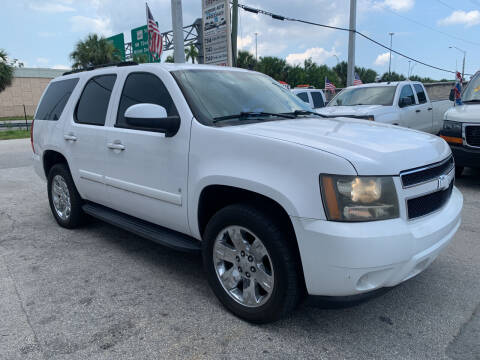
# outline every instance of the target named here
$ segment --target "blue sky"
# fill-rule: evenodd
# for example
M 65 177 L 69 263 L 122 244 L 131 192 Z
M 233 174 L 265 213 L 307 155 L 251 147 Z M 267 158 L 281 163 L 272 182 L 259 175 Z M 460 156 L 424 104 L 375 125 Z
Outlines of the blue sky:
M 130 38 L 130 29 L 145 24 L 144 0 L 3 0 L 0 15 L 1 48 L 5 48 L 12 58 L 18 58 L 29 67 L 47 67 L 68 68 L 71 64 L 69 56 L 76 42 L 93 31 L 107 36 L 125 31 L 126 39 Z M 476 72 L 480 67 L 480 0 L 458 0 L 454 2 L 446 0 L 358 0 L 357 30 L 383 43 L 389 44 L 389 32 L 394 32 L 393 48 L 410 56 L 443 68 L 461 70 L 462 54 L 449 46 L 454 45 L 467 51 L 466 73 Z M 315 62 L 331 66 L 336 64 L 338 58 L 345 61 L 347 54 L 348 34 L 303 24 L 274 20 L 266 16 L 250 14 L 240 9 L 239 47 L 254 52 L 255 46 L 255 32 L 258 32 L 258 56 L 279 56 L 291 63 L 301 63 L 305 58 L 312 57 Z M 349 0 L 239 0 L 240 3 L 296 18 L 348 28 Z M 357 36 L 356 53 L 356 62 L 358 66 L 370 67 L 381 73 L 388 71 L 388 54 L 385 50 Z M 162 31 L 171 30 L 170 0 L 150 0 L 149 5 Z M 183 16 L 185 26 L 201 15 L 201 0 L 183 0 Z M 413 74 L 435 78 L 453 78 L 447 73 L 431 69 L 412 62 Z M 394 71 L 408 74 L 409 61 L 394 55 L 391 62 Z

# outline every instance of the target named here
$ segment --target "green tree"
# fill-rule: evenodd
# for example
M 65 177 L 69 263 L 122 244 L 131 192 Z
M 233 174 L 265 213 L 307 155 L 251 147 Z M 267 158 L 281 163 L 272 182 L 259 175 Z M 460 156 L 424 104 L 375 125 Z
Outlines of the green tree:
M 269 76 L 270 76 L 276 80 L 280 80 L 285 81 L 287 78 L 289 67 L 286 62 L 286 60 L 275 57 L 268 56 L 266 57 L 261 57 L 256 67 L 256 70 L 261 72 Z
M 238 51 L 237 60 L 237 67 L 247 69 L 254 70 L 256 67 L 256 61 L 255 57 L 251 53 L 247 51 L 240 50 Z
M 73 69 L 79 69 L 86 68 L 90 66 L 106 64 L 121 61 L 121 57 L 119 51 L 109 42 L 103 37 L 99 36 L 96 34 L 89 34 L 85 40 L 82 40 L 77 43 L 74 50 L 70 55 L 70 57 L 74 62 L 72 66 Z
M 406 77 L 404 75 L 396 73 L 397 72 L 391 72 L 390 76 L 388 72 L 387 72 L 382 75 L 381 80 L 382 82 L 395 81 L 401 81 L 406 80 Z
M 194 44 L 190 44 L 189 47 L 188 47 L 185 49 L 186 61 L 192 60 L 192 64 L 196 63 L 195 62 L 195 59 L 198 59 L 198 51 L 195 45 Z
M 133 55 L 133 61 L 137 63 L 147 63 L 149 62 L 149 58 L 147 54 L 137 54 Z
M 5 50 L 1 49 L 0 50 L 0 92 L 2 92 L 6 87 L 11 85 L 13 79 L 14 67 L 12 64 L 8 63 L 8 56 Z
M 173 55 L 168 55 L 165 60 L 166 63 L 174 63 L 174 59 Z
M 359 76 L 363 83 L 373 83 L 378 75 L 378 73 L 372 69 L 361 67 L 355 67 L 355 71 Z M 333 67 L 334 72 L 335 72 L 340 80 L 338 86 L 341 87 L 345 87 L 347 82 L 347 62 L 343 61 Z

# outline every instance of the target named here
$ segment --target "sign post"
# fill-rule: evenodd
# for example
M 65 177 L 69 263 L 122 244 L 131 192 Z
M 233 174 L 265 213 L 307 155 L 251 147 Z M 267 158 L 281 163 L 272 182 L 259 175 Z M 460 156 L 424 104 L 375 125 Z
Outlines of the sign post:
M 149 62 L 160 62 L 160 59 L 156 59 L 151 55 L 149 51 L 148 36 L 148 30 L 147 25 L 143 25 L 145 26 L 138 27 L 131 30 L 132 48 L 132 56 L 143 56 L 141 55 L 147 56 Z
M 202 0 L 202 19 L 203 35 L 204 57 L 204 63 L 225 66 L 232 66 L 232 53 L 230 29 L 230 15 L 229 0 Z
M 112 44 L 119 53 L 121 58 L 121 61 L 125 61 L 125 48 L 124 35 L 123 33 L 119 33 L 119 34 L 109 37 L 106 40 Z

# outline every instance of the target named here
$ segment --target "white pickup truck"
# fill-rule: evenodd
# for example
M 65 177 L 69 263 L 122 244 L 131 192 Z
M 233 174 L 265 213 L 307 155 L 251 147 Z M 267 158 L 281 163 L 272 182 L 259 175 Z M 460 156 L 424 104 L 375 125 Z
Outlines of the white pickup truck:
M 259 73 L 234 68 L 184 64 L 124 64 L 68 74 L 51 81 L 40 101 L 32 127 L 32 143 L 35 170 L 46 182 L 51 212 L 59 225 L 71 229 L 79 226 L 87 214 L 169 247 L 201 254 L 210 286 L 223 304 L 236 315 L 253 322 L 268 322 L 279 318 L 295 308 L 304 295 L 340 296 L 355 295 L 401 283 L 426 269 L 450 241 L 459 227 L 463 198 L 454 185 L 453 161 L 449 145 L 439 137 L 402 128 L 347 118 L 324 118 L 270 77 Z M 188 296 L 194 296 L 197 290 L 191 289 Z
M 347 116 L 410 128 L 434 134 L 438 134 L 442 128 L 444 114 L 453 103 L 449 100 L 431 101 L 422 83 L 411 81 L 403 81 L 399 82 L 375 83 L 349 87 L 344 89 L 330 101 L 327 107 L 317 110 L 318 113 L 328 116 Z

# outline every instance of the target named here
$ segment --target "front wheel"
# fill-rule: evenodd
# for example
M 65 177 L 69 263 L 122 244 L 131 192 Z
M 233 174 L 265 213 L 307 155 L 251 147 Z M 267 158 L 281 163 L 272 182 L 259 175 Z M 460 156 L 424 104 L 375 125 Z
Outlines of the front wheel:
M 209 222 L 206 229 L 203 244 L 203 260 L 209 282 L 215 294 L 226 308 L 239 317 L 254 323 L 264 323 L 274 321 L 293 310 L 300 301 L 302 294 L 301 280 L 298 257 L 291 240 L 274 219 L 257 209 L 248 205 L 237 204 L 228 206 L 215 214 Z

